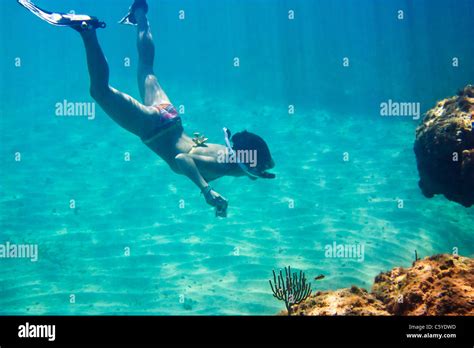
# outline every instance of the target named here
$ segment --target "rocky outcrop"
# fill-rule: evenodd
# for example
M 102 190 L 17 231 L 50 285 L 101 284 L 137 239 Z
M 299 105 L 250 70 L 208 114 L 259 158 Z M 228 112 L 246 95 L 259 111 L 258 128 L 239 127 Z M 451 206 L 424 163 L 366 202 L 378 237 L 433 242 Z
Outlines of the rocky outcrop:
M 357 316 L 380 315 L 385 316 L 391 314 L 386 311 L 382 302 L 369 293 L 364 289 L 353 286 L 350 288 L 341 289 L 334 291 L 319 291 L 304 302 L 294 307 L 293 315 L 313 315 L 317 316 L 321 315 L 332 316 Z
M 382 301 L 389 312 L 395 315 L 474 315 L 474 259 L 443 254 L 445 255 L 437 255 L 415 262 L 411 268 L 395 268 L 390 272 L 382 273 L 376 277 L 372 290 L 377 299 Z
M 442 194 L 448 199 L 459 203 L 466 207 L 474 205 L 474 132 L 473 128 L 474 118 L 474 86 L 468 85 L 455 96 L 439 101 L 436 106 L 427 112 L 421 124 L 416 131 L 416 138 L 414 147 L 420 179 L 419 184 L 422 192 L 426 197 L 430 198 L 437 194 Z
M 293 307 L 293 315 L 356 315 L 360 316 L 375 315 L 474 315 L 474 259 L 465 257 L 442 254 L 415 261 L 410 268 L 395 268 L 389 272 L 381 273 L 376 277 L 371 292 L 354 286 L 349 289 L 341 289 L 334 291 L 320 291 L 312 295 L 300 304 Z

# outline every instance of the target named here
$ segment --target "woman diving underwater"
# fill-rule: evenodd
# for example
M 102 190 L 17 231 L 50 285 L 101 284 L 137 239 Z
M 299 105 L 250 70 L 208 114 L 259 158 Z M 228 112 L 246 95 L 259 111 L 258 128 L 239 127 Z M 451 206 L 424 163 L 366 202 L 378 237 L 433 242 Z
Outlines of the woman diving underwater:
M 119 23 L 135 25 L 138 33 L 137 44 L 139 58 L 138 69 L 138 82 L 142 103 L 109 85 L 109 67 L 97 37 L 96 28 L 105 28 L 105 24 L 92 16 L 54 13 L 40 9 L 29 0 L 18 0 L 19 3 L 44 21 L 57 26 L 68 26 L 79 32 L 85 45 L 90 82 L 90 93 L 92 97 L 109 116 L 123 128 L 136 135 L 153 151 L 165 161 L 175 173 L 186 176 L 194 182 L 204 195 L 206 202 L 216 208 L 216 216 L 227 217 L 227 200 L 209 186 L 209 182 L 224 176 L 247 176 L 252 179 L 261 178 L 275 178 L 275 175 L 267 172 L 274 164 L 268 147 L 263 139 L 256 135 L 246 131 L 235 134 L 231 138 L 233 145 L 230 144 L 230 131 L 224 128 L 225 145 L 206 143 L 204 139 L 198 137 L 192 138 L 184 132 L 179 114 L 160 85 L 154 73 L 154 61 L 155 49 L 147 17 L 148 7 L 146 0 L 135 0 L 128 13 Z M 243 151 L 255 153 L 256 162 L 251 164 L 238 161 L 222 161 L 222 154 L 234 155 Z

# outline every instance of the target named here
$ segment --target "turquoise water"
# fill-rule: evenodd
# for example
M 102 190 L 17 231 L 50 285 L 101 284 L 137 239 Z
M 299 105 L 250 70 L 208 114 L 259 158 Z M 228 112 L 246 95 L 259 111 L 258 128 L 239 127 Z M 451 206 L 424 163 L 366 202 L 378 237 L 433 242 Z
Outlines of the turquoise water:
M 370 287 L 377 272 L 412 263 L 415 248 L 422 257 L 459 248 L 459 254 L 473 257 L 474 208 L 466 209 L 439 196 L 427 200 L 417 187 L 418 174 L 412 148 L 417 121 L 407 117 L 381 118 L 379 103 L 389 100 L 420 103 L 422 112 L 474 80 L 473 1 L 467 0 L 368 1 L 260 0 L 150 1 L 150 18 L 157 46 L 156 69 L 159 80 L 174 104 L 186 106 L 182 119 L 186 130 L 204 132 L 211 142 L 223 143 L 221 126 L 237 131 L 247 128 L 267 140 L 276 163 L 277 180 L 250 181 L 244 178 L 223 178 L 212 185 L 229 200 L 229 217 L 218 220 L 189 179 L 174 174 L 161 159 L 97 108 L 95 119 L 55 117 L 56 102 L 93 102 L 88 93 L 89 83 L 81 39 L 71 30 L 46 25 L 13 2 L 2 1 L 0 7 L 5 14 L 1 25 L 0 182 L 0 243 L 38 244 L 38 262 L 25 259 L 0 259 L 0 314 L 64 314 L 253 315 L 274 314 L 284 306 L 273 298 L 268 283 L 272 270 L 288 265 L 305 271 L 309 279 L 322 273 L 327 277 L 313 285 L 313 289 L 333 289 L 355 285 Z M 98 34 L 111 67 L 111 85 L 137 98 L 135 29 L 115 24 L 128 8 L 129 0 L 37 1 L 38 5 L 55 10 L 94 14 L 109 24 Z M 342 244 L 362 243 L 365 247 L 364 260 L 325 258 L 325 246 L 334 242 Z M 179 10 L 185 10 L 185 20 L 178 20 Z M 295 20 L 288 20 L 288 10 L 294 10 Z M 397 19 L 399 9 L 404 10 L 404 20 Z M 344 56 L 349 58 L 349 67 L 342 66 Z M 288 114 L 288 105 L 294 105 L 295 114 Z M 452 67 L 453 56 L 458 58 L 459 66 Z M 235 56 L 240 59 L 240 67 L 233 66 Z M 124 161 L 124 152 L 130 153 L 131 161 Z M 75 199 L 76 209 L 70 209 L 70 200 Z M 14 161 L 19 151 L 22 161 Z

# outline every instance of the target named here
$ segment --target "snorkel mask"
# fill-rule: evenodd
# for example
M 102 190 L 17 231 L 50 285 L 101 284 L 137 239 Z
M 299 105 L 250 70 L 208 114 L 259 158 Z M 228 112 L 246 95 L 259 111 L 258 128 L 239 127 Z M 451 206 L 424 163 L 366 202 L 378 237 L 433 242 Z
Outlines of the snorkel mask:
M 255 180 L 259 178 L 269 179 L 273 179 L 277 176 L 275 174 L 267 172 L 268 171 L 260 171 L 255 168 L 251 168 L 246 165 L 246 164 L 239 162 L 237 162 L 237 164 L 242 171 L 252 179 Z M 228 149 L 230 156 L 235 155 L 235 152 L 231 145 L 230 140 L 231 134 L 230 130 L 224 127 L 223 129 L 225 138 L 225 142 Z

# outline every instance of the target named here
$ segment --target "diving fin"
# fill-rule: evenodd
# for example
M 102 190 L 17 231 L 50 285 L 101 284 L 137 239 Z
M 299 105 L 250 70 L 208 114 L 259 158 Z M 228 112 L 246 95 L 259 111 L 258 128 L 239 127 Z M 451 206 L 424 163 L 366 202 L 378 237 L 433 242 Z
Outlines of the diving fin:
M 148 5 L 146 1 L 147 0 L 135 0 L 131 7 L 130 6 L 128 13 L 118 22 L 121 24 L 131 25 L 136 26 L 137 24 L 135 17 L 135 13 L 136 9 L 141 8 L 143 8 L 146 14 L 148 11 Z
M 76 30 L 80 31 L 99 28 L 106 28 L 106 23 L 100 21 L 95 17 L 90 16 L 86 15 L 80 15 L 59 13 L 55 13 L 44 10 L 38 7 L 29 0 L 17 0 L 18 3 L 27 9 L 35 15 L 41 19 L 52 25 L 66 27 L 71 27 Z

